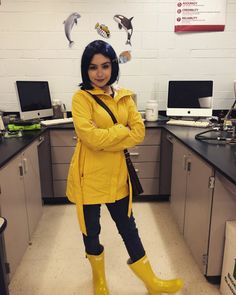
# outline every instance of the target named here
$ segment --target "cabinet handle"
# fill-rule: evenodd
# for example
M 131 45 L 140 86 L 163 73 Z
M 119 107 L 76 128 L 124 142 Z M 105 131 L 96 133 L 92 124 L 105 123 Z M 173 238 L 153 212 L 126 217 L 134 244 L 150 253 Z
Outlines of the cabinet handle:
M 191 171 L 191 160 L 189 158 L 187 161 L 187 171 Z
M 139 169 L 135 168 L 135 172 L 138 173 L 139 173 Z
M 183 161 L 182 166 L 183 164 L 183 169 L 186 171 L 190 171 L 191 169 L 191 160 L 188 156 L 184 155 L 183 157 Z
M 25 175 L 28 171 L 28 167 L 27 160 L 26 158 L 23 158 L 23 171 Z
M 73 140 L 77 140 L 77 136 L 73 136 Z
M 167 134 L 166 138 L 172 145 L 173 143 L 173 136 L 172 136 L 168 134 Z
M 43 141 L 44 143 L 45 137 L 44 136 L 40 136 L 38 139 L 38 145 L 40 145 Z
M 137 152 L 130 152 L 130 156 L 139 156 L 139 153 Z
M 20 176 L 23 176 L 23 168 L 21 164 L 19 164 L 19 170 Z

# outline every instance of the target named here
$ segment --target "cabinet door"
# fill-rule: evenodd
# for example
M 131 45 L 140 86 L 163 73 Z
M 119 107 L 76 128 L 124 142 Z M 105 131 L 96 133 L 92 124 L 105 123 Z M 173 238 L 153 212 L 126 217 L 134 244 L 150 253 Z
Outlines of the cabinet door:
M 215 184 L 212 209 L 211 227 L 210 231 L 209 248 L 208 259 L 207 272 L 207 276 L 217 276 L 221 275 L 223 258 L 224 251 L 225 233 L 225 225 L 227 220 L 236 220 L 236 186 L 228 180 L 220 173 L 216 172 L 215 180 Z
M 159 178 L 140 178 L 140 181 L 144 192 L 143 193 L 141 196 L 141 197 L 145 197 L 147 195 L 158 195 L 159 193 Z
M 185 208 L 186 187 L 187 185 L 187 163 L 189 156 L 188 149 L 183 146 L 179 141 L 173 139 L 173 151 L 172 166 L 171 189 L 171 196 L 170 201 L 171 201 L 170 205 L 174 216 L 176 220 L 179 227 L 181 234 L 184 230 Z
M 73 155 L 75 147 L 71 147 L 67 146 L 63 147 L 59 146 L 52 146 L 51 149 L 51 155 L 52 163 L 55 164 L 69 164 Z
M 157 162 L 135 162 L 137 163 L 133 163 L 135 169 L 139 178 L 151 178 L 156 179 L 154 178 L 159 178 L 159 163 Z
M 161 141 L 161 129 L 157 128 L 147 128 L 146 131 L 145 137 L 143 142 L 139 145 L 160 145 Z
M 51 146 L 64 146 L 62 147 L 69 146 L 75 146 L 77 142 L 77 138 L 76 134 L 74 130 L 51 130 L 50 132 L 50 136 Z
M 53 183 L 51 162 L 51 150 L 50 143 L 49 130 L 48 130 L 44 132 L 44 133 L 40 138 L 41 140 L 38 146 L 38 152 L 39 164 L 40 176 L 41 186 L 42 198 L 54 197 L 53 192 Z
M 38 156 L 38 152 L 37 148 L 39 143 L 36 141 L 28 147 L 22 154 L 22 161 L 24 173 L 24 178 L 25 194 L 27 213 L 28 218 L 29 234 L 31 240 L 32 234 L 35 229 L 38 222 L 42 214 L 42 201 L 39 170 Z
M 153 145 L 141 146 L 138 145 L 134 147 L 129 149 L 131 161 L 135 163 L 136 162 L 159 162 L 160 158 L 160 146 Z M 159 166 L 159 163 L 158 164 Z
M 187 181 L 186 200 L 185 213 L 184 232 L 184 236 L 185 240 L 189 247 L 197 263 L 201 270 L 205 274 L 206 272 L 207 257 L 208 249 L 208 245 L 210 222 L 211 215 L 212 195 L 212 190 L 209 186 L 209 178 L 214 174 L 212 167 L 195 154 L 191 153 L 190 164 Z
M 172 161 L 173 140 L 173 136 L 166 131 L 167 130 L 162 130 L 161 139 L 161 147 L 160 156 L 161 154 L 160 161 L 160 194 L 163 195 L 170 195 L 171 193 L 171 181 Z
M 4 236 L 6 248 L 6 252 L 7 260 L 10 265 L 10 278 L 11 278 L 20 262 L 23 255 L 28 245 L 28 235 L 27 214 L 25 204 L 25 198 L 23 176 L 22 167 L 21 154 L 13 159 L 5 166 L 0 170 L 0 183 L 1 187 L 0 200 L 1 215 L 7 219 L 7 227 L 4 232 Z
M 77 141 L 77 137 L 74 130 L 51 130 L 50 132 L 51 152 L 53 181 L 53 185 L 54 197 L 66 197 L 66 181 L 70 162 L 73 155 L 74 151 Z

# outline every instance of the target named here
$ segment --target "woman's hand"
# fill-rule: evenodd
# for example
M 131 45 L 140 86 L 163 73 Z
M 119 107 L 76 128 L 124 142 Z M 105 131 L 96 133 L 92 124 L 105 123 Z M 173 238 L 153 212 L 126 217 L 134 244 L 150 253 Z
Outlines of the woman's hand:
M 98 128 L 95 122 L 91 120 L 90 119 L 90 123 L 96 128 Z M 124 126 L 128 129 L 129 132 L 131 129 L 128 125 Z

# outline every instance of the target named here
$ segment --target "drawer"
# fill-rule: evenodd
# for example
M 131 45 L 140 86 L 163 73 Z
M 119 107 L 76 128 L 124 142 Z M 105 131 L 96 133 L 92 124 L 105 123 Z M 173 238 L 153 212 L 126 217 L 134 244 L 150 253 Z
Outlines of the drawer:
M 76 134 L 74 130 L 51 130 L 50 133 L 50 140 L 51 146 L 75 146 L 77 142 L 77 138 Z
M 67 178 L 69 168 L 70 164 L 53 164 L 52 167 L 53 175 L 53 179 L 56 180 L 66 180 Z
M 67 183 L 66 180 L 55 180 L 57 181 L 53 181 L 54 197 L 66 197 L 66 187 Z
M 60 163 L 69 164 L 71 160 L 72 156 L 74 152 L 75 147 L 58 147 L 53 146 L 52 148 L 51 146 L 51 153 L 52 163 Z
M 141 196 L 144 195 L 158 195 L 159 193 L 159 178 L 153 178 L 148 179 L 140 179 L 140 181 L 142 185 L 144 192 Z
M 159 178 L 159 166 L 160 168 L 159 162 L 141 162 L 137 163 L 133 163 L 134 166 L 137 173 L 140 179 L 141 178 Z
M 143 146 L 139 145 L 129 149 L 130 155 L 132 162 L 138 162 L 153 161 L 155 162 L 160 160 L 160 146 L 151 145 Z
M 160 145 L 161 141 L 161 129 L 155 128 L 146 128 L 146 132 L 144 140 L 140 145 Z

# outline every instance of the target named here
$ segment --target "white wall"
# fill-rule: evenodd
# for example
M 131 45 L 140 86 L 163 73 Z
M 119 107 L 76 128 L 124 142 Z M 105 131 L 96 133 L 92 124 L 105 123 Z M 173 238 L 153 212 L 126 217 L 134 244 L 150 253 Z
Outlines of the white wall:
M 50 84 L 52 99 L 61 99 L 70 111 L 71 107 L 71 98 L 80 80 L 80 56 L 87 43 L 95 39 L 101 39 L 94 28 L 96 22 L 103 23 L 109 26 L 111 33 L 109 41 L 119 54 L 125 48 L 126 32 L 120 31 L 112 16 L 116 14 L 122 14 L 128 17 L 134 16 L 133 22 L 134 32 L 132 38 L 132 60 L 128 63 L 121 65 L 121 72 L 120 85 L 132 89 L 137 93 L 139 109 L 144 109 L 147 100 L 151 98 L 157 98 L 161 110 L 166 110 L 167 87 L 169 79 L 214 79 L 214 109 L 228 109 L 232 103 L 234 98 L 233 87 L 233 80 L 236 80 L 236 0 L 227 0 L 226 28 L 224 32 L 210 32 L 179 34 L 173 32 L 175 13 L 175 0 L 83 0 L 71 0 L 67 1 L 53 0 L 1 0 L 0 11 L 0 110 L 9 111 L 19 111 L 15 86 L 15 80 L 48 80 Z M 64 34 L 63 20 L 71 13 L 77 11 L 83 16 L 78 20 L 78 26 L 73 28 L 72 35 L 75 45 L 70 50 Z

